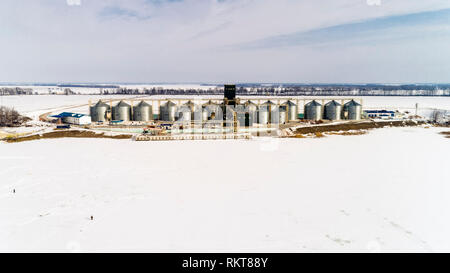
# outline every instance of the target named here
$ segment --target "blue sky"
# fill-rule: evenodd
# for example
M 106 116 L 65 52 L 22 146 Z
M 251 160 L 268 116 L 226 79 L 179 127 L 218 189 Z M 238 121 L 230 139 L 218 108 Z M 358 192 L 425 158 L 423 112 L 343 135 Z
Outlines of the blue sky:
M 5 65 L 0 66 L 0 82 L 200 82 L 355 82 L 403 83 L 408 82 L 450 82 L 450 0 L 323 0 L 319 1 L 297 0 L 38 0 L 2 0 L 0 4 L 0 58 Z

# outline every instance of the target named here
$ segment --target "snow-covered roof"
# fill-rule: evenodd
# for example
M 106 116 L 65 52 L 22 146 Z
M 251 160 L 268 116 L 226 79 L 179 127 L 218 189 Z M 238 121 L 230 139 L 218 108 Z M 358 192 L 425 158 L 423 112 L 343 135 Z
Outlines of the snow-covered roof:
M 63 112 L 57 115 L 53 115 L 50 117 L 58 118 L 71 117 L 80 118 L 87 115 L 83 114 L 68 112 Z
M 365 110 L 366 113 L 371 114 L 376 114 L 387 113 L 392 114 L 396 113 L 394 111 L 382 110 Z

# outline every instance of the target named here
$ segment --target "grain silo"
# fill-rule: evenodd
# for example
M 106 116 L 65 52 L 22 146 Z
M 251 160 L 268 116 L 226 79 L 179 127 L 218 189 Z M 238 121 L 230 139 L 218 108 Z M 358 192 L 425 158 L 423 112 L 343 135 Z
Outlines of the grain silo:
M 113 120 L 117 120 L 128 121 L 131 119 L 131 106 L 123 101 L 120 101 L 117 105 L 113 107 L 112 112 Z
M 279 106 L 270 101 L 267 101 L 259 106 L 258 112 L 258 119 L 261 118 L 260 124 L 277 123 L 279 122 Z
M 362 108 L 361 104 L 358 103 L 352 99 L 352 100 L 344 104 L 343 111 L 343 115 L 345 119 L 352 120 L 361 120 Z
M 202 119 L 203 121 L 212 120 L 221 120 L 222 118 L 222 110 L 218 104 L 214 103 L 211 100 L 206 103 L 202 105 Z
M 287 121 L 294 121 L 298 119 L 298 108 L 296 104 L 291 101 L 288 101 L 282 104 L 286 109 L 287 115 Z
M 309 120 L 321 120 L 322 118 L 322 105 L 316 101 L 314 100 L 305 105 L 305 118 Z
M 239 126 L 251 127 L 255 121 L 254 119 L 256 116 L 255 112 L 251 112 L 249 108 L 244 104 L 239 104 L 241 105 L 237 105 L 233 108 L 233 112 L 237 113 L 236 114 L 236 118 L 238 122 Z
M 277 116 L 279 116 L 278 120 L 279 124 L 284 124 L 286 123 L 287 113 L 287 107 L 284 105 L 282 105 L 278 107 L 279 115 Z
M 134 107 L 133 108 L 133 120 L 138 121 L 149 121 L 153 119 L 153 113 L 152 106 L 144 101 L 142 101 L 139 103 Z
M 177 105 L 174 103 L 170 101 L 169 101 L 164 104 L 160 106 L 160 110 L 159 119 L 163 121 L 175 121 L 176 119 L 177 109 Z
M 244 103 L 245 111 L 246 111 L 250 114 L 251 118 L 255 123 L 257 122 L 257 118 L 258 106 L 254 103 L 250 101 L 248 101 Z
M 339 120 L 341 119 L 342 105 L 334 100 L 331 101 L 324 105 L 324 115 L 325 119 L 330 120 Z
M 110 110 L 110 106 L 100 100 L 95 104 L 95 105 L 90 108 L 90 112 L 91 120 L 94 122 L 103 122 L 107 120 L 107 114 Z
M 196 104 L 191 101 L 188 101 L 180 107 L 178 112 L 182 115 L 179 118 L 179 120 L 186 121 L 196 120 L 197 121 L 201 120 L 202 116 L 201 106 L 200 106 Z
M 258 111 L 257 113 L 258 117 L 257 122 L 260 124 L 268 124 L 269 122 L 269 107 L 266 106 L 268 105 L 261 105 L 258 107 Z

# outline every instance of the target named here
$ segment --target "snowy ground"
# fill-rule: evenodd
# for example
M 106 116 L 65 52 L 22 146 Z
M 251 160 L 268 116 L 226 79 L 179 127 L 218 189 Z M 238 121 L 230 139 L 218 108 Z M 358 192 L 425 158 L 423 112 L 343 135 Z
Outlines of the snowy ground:
M 352 136 L 331 136 L 319 139 L 272 139 L 217 141 L 136 142 L 125 140 L 91 139 L 55 139 L 9 144 L 0 142 L 0 251 L 271 251 L 450 251 L 450 183 L 450 171 L 449 167 L 450 141 L 437 133 L 444 129 L 430 128 L 387 128 L 372 130 L 368 135 Z

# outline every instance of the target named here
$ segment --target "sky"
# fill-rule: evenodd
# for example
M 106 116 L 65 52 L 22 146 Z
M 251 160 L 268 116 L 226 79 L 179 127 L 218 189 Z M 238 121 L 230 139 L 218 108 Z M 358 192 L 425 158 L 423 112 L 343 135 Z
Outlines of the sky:
M 192 83 L 196 82 L 211 83 L 259 83 L 279 82 L 294 83 L 450 83 L 450 0 L 444 0 L 1 0 L 0 8 L 0 82 L 67 82 Z

